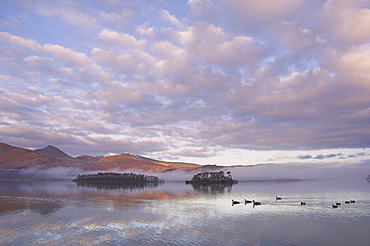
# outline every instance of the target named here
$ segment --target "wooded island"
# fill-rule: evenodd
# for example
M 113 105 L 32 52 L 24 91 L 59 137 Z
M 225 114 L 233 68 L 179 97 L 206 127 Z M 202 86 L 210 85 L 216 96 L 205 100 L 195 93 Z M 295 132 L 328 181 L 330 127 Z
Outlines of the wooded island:
M 101 173 L 102 172 L 95 174 L 82 174 L 77 176 L 73 181 L 79 183 L 88 182 L 92 182 L 96 183 L 100 182 L 105 183 L 115 183 L 136 184 L 145 184 L 150 183 L 155 184 L 164 183 L 164 180 L 159 178 L 155 176 L 151 176 L 142 174 L 126 173 L 115 173 L 113 172 Z
M 218 172 L 210 172 L 198 173 L 194 175 L 190 181 L 188 180 L 185 181 L 186 184 L 232 184 L 236 184 L 239 182 L 236 180 L 232 179 L 231 173 L 229 170 L 226 177 L 224 171 L 220 171 Z

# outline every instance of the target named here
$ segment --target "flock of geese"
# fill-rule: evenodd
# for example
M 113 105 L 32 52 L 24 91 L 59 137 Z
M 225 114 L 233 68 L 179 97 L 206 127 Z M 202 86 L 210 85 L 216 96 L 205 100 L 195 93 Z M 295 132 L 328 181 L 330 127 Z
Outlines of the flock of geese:
M 244 199 L 244 205 L 252 203 L 253 205 L 253 207 L 259 205 L 261 205 L 261 202 L 258 202 L 254 200 L 250 201 L 251 200 Z M 341 205 L 341 203 L 337 202 L 334 204 L 332 204 L 332 208 L 339 208 L 337 207 Z M 237 201 L 232 199 L 232 206 L 239 204 L 240 204 L 240 201 Z M 346 203 L 345 204 L 355 203 L 355 200 L 348 200 L 344 202 Z M 282 200 L 282 197 L 275 196 L 276 200 Z M 300 204 L 301 206 L 306 205 L 306 202 L 300 202 Z
M 245 205 L 251 203 L 253 203 L 253 206 L 261 205 L 261 202 L 256 202 L 258 201 L 252 200 L 252 201 L 244 199 L 244 203 Z M 238 204 L 240 204 L 240 201 L 236 201 L 232 199 L 232 206 Z
M 340 207 L 341 203 L 336 202 L 336 204 L 333 204 L 332 207 L 334 208 L 338 208 L 339 205 Z M 348 200 L 350 201 L 345 201 L 345 204 L 354 203 L 355 203 L 355 200 Z

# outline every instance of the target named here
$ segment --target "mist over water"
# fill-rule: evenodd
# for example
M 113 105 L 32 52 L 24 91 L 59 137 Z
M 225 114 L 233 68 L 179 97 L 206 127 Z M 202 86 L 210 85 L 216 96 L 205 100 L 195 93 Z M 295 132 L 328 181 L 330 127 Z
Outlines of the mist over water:
M 367 165 L 332 167 L 324 167 L 322 168 L 300 165 L 301 166 L 284 164 L 261 164 L 263 165 L 243 166 L 237 166 L 225 167 L 218 169 L 212 169 L 211 171 L 230 171 L 234 179 L 241 181 L 277 180 L 308 180 L 321 179 L 344 180 L 364 180 L 370 173 L 370 167 Z M 101 172 L 137 173 L 141 173 L 156 176 L 168 182 L 183 182 L 191 179 L 193 175 L 199 172 L 204 172 L 209 170 L 205 169 L 202 171 L 198 170 L 194 171 L 174 170 L 161 173 L 154 173 L 144 172 L 135 169 L 123 170 L 117 169 L 96 171 L 87 171 L 79 168 L 71 167 L 57 167 L 51 168 L 31 167 L 17 170 L 4 170 L 0 171 L 0 178 L 9 177 L 15 177 L 35 179 L 50 179 L 71 180 L 80 174 L 87 174 Z
M 305 166 L 285 165 L 266 164 L 262 165 L 253 166 L 249 168 L 238 167 L 231 169 L 233 176 L 236 180 L 244 181 L 257 180 L 276 180 L 283 179 L 294 180 L 317 179 L 336 179 L 340 180 L 345 179 L 364 180 L 370 173 L 370 168 L 366 167 L 334 167 L 318 168 Z
M 70 167 L 54 167 L 50 168 L 36 167 L 27 167 L 29 168 L 2 170 L 0 172 L 0 178 L 13 178 L 36 179 L 51 179 L 70 180 L 74 179 L 77 175 L 86 172 L 80 168 Z

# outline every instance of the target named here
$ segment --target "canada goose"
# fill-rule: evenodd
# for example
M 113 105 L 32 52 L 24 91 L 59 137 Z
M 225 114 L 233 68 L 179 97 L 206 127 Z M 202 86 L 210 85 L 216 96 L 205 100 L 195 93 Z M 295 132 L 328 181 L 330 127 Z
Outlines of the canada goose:
M 253 203 L 252 202 L 252 201 L 244 199 L 245 200 L 245 204 Z
M 276 196 L 276 200 L 281 200 L 283 198 Z
M 253 206 L 261 205 L 261 202 L 256 202 L 255 200 L 251 201 L 253 202 Z
M 341 203 L 336 202 L 336 205 L 341 205 Z
M 301 202 L 301 205 L 306 205 L 306 202 Z
M 355 200 L 350 200 L 350 203 L 355 203 Z
M 349 201 L 345 201 L 345 204 L 349 204 L 351 202 Z
M 232 205 L 239 204 L 241 203 L 238 201 L 234 201 L 232 198 Z
M 333 208 L 337 208 L 339 206 L 337 205 L 332 205 Z

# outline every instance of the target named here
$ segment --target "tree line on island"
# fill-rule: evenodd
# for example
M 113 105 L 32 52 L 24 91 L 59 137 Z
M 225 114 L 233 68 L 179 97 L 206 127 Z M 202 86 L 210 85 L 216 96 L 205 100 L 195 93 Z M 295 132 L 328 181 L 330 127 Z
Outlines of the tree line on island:
M 224 171 L 220 171 L 218 172 L 210 172 L 198 173 L 194 175 L 190 181 L 188 180 L 184 182 L 187 184 L 216 184 L 214 183 L 221 184 L 234 184 L 238 183 L 238 181 L 233 179 L 230 171 L 226 172 L 227 176 L 225 176 L 225 172 Z
M 154 184 L 164 183 L 164 180 L 157 177 L 148 175 L 131 173 L 116 173 L 112 172 L 102 173 L 100 172 L 96 174 L 82 174 L 77 176 L 73 181 L 79 183 L 89 182 L 93 182 L 118 183 L 137 184 L 156 183 Z
M 165 181 L 155 176 L 147 175 L 143 174 L 127 173 L 120 173 L 108 172 L 104 173 L 100 172 L 96 174 L 81 174 L 76 177 L 73 181 L 77 183 L 86 183 L 90 182 L 99 183 L 99 182 L 106 183 L 115 183 L 138 184 L 145 184 L 150 183 L 157 184 L 164 183 Z M 188 180 L 185 181 L 186 184 L 222 184 L 233 185 L 239 182 L 236 180 L 232 179 L 231 173 L 232 172 L 228 171 L 226 176 L 224 171 L 217 172 L 210 172 L 198 173 L 194 175 L 190 181 Z

